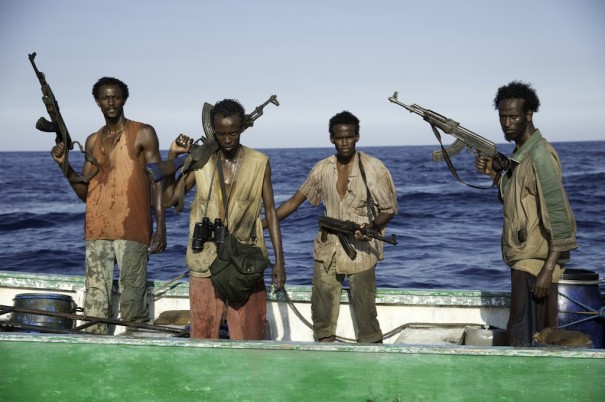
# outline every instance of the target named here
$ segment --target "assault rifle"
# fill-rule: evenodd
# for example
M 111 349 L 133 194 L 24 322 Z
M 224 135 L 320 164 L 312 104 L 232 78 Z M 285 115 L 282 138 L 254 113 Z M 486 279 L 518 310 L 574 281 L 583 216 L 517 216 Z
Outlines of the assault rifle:
M 181 167 L 183 174 L 193 169 L 202 167 L 209 159 L 214 152 L 218 149 L 218 145 L 215 140 L 214 135 L 214 131 L 211 124 L 210 112 L 213 106 L 208 103 L 204 103 L 202 113 L 202 123 L 205 135 L 195 141 L 190 150 L 189 153 L 180 155 L 178 157 L 156 163 L 151 163 L 146 165 L 145 169 L 151 179 L 156 182 L 176 173 Z M 242 132 L 253 125 L 255 120 L 263 114 L 264 107 L 271 103 L 279 107 L 276 95 L 272 95 L 268 100 L 261 105 L 256 107 L 252 113 L 245 115 L 243 125 Z
M 351 237 L 354 237 L 355 232 L 359 231 L 364 235 L 368 237 L 394 245 L 397 245 L 396 237 L 393 233 L 390 238 L 383 237 L 377 231 L 366 229 L 367 228 L 362 229 L 360 225 L 354 222 L 341 220 L 326 216 L 321 216 L 319 219 L 319 225 L 322 230 L 336 234 L 347 255 L 353 260 L 356 258 L 357 252 L 351 243 Z
M 433 151 L 432 156 L 432 161 L 437 162 L 445 160 L 451 172 L 457 180 L 471 187 L 478 188 L 486 188 L 468 184 L 461 180 L 451 162 L 450 157 L 458 153 L 464 149 L 472 149 L 478 155 L 490 157 L 493 159 L 493 167 L 495 171 L 499 172 L 507 170 L 510 166 L 510 160 L 496 149 L 495 143 L 463 127 L 457 122 L 433 111 L 423 108 L 417 104 L 407 105 L 397 100 L 398 92 L 394 92 L 393 96 L 389 97 L 388 100 L 401 106 L 411 112 L 419 115 L 430 124 L 435 135 L 441 146 L 441 150 Z M 440 135 L 437 128 L 447 134 L 453 135 L 456 139 L 451 145 L 446 148 L 442 144 Z
M 65 177 L 67 177 L 69 164 L 68 159 L 69 150 L 72 150 L 76 143 L 79 147 L 81 152 L 85 153 L 83 147 L 77 142 L 72 141 L 59 109 L 58 103 L 50 87 L 45 78 L 45 74 L 39 71 L 34 61 L 37 52 L 28 55 L 30 61 L 41 86 L 42 95 L 42 100 L 51 119 L 50 121 L 43 117 L 39 118 L 36 124 L 37 129 L 44 132 L 52 132 L 56 133 L 55 144 L 65 143 L 64 160 L 61 167 Z M 93 173 L 83 176 L 78 176 L 67 179 L 72 182 L 87 182 L 98 172 L 98 164 L 95 158 L 90 154 L 86 154 L 87 159 L 97 168 Z

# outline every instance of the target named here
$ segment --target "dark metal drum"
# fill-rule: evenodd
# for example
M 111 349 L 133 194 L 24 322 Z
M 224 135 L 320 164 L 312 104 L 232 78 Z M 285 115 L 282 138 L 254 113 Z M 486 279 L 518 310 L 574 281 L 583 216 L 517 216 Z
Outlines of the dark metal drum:
M 26 293 L 15 295 L 13 307 L 25 309 L 40 310 L 59 313 L 74 314 L 76 310 L 76 305 L 71 296 L 60 294 Z M 70 318 L 60 317 L 54 317 L 37 314 L 32 314 L 13 311 L 10 318 L 11 322 L 24 325 L 35 326 L 63 330 L 71 330 L 74 326 L 74 320 Z
M 578 331 L 589 335 L 592 339 L 595 348 L 604 348 L 605 332 L 604 328 L 605 324 L 605 309 L 599 287 L 599 278 L 598 273 L 592 271 L 581 269 L 566 269 L 559 283 L 559 289 L 558 306 L 559 310 L 558 319 L 560 328 Z

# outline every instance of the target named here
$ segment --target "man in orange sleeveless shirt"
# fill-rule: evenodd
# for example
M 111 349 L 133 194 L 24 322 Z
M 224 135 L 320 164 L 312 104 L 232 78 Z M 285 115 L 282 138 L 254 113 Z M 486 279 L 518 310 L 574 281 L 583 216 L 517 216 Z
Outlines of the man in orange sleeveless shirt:
M 87 154 L 92 154 L 99 163 L 98 173 L 87 182 L 69 182 L 78 197 L 86 203 L 85 231 L 86 249 L 86 291 L 84 305 L 85 315 L 108 318 L 112 315 L 111 301 L 114 269 L 116 261 L 120 269 L 119 287 L 121 292 L 120 307 L 120 317 L 127 321 L 143 322 L 148 320 L 148 308 L 146 299 L 147 263 L 149 253 L 161 253 L 166 248 L 166 233 L 164 209 L 161 202 L 163 183 L 151 183 L 144 171 L 145 164 L 160 161 L 159 144 L 155 130 L 152 126 L 126 119 L 123 108 L 129 95 L 128 88 L 121 80 L 104 76 L 93 87 L 92 93 L 105 119 L 105 125 L 87 138 L 85 147 Z M 61 143 L 52 148 L 51 155 L 60 167 L 64 159 L 65 144 Z M 90 332 L 107 333 L 107 324 L 99 324 L 89 327 Z M 88 159 L 83 166 L 82 176 L 92 173 L 96 169 Z M 153 224 L 151 214 L 152 204 L 156 220 L 156 231 L 152 234 Z M 78 176 L 69 165 L 67 178 Z

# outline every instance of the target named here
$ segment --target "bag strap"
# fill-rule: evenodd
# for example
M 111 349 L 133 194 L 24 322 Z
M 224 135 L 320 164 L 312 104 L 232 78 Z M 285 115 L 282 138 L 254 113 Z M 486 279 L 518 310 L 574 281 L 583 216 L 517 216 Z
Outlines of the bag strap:
M 226 187 L 225 183 L 223 170 L 222 165 L 223 164 L 218 161 L 220 161 L 220 157 L 221 156 L 217 155 L 217 161 L 219 177 L 219 181 L 221 190 L 225 214 L 224 220 L 224 224 L 227 225 L 228 223 L 228 199 L 226 193 Z M 233 182 L 232 185 L 234 184 Z
M 212 189 L 215 175 L 217 170 L 217 165 L 219 164 L 220 158 L 217 152 L 216 157 L 216 161 L 213 170 L 212 174 L 206 202 L 205 206 L 205 210 L 202 216 L 207 216 L 207 213 Z
M 363 165 L 361 161 L 361 155 L 362 154 L 358 153 L 358 159 L 359 167 L 362 179 L 366 188 L 367 194 L 367 206 L 368 218 L 370 222 L 374 221 L 377 216 L 376 208 L 376 204 L 375 204 L 367 183 L 367 179 Z
M 228 209 L 229 199 L 232 191 L 227 198 L 226 192 L 226 188 L 222 166 L 222 163 L 217 163 L 218 167 L 219 180 L 220 184 L 225 213 L 225 217 L 224 222 L 228 230 L 229 225 L 228 214 Z M 240 160 L 241 155 L 242 154 L 238 155 L 238 160 L 236 164 L 236 168 L 234 172 L 235 176 L 232 181 L 232 190 L 235 184 L 237 172 Z M 250 238 L 256 239 L 256 220 L 251 231 Z M 217 160 L 221 158 L 217 154 Z M 242 152 L 241 148 L 239 152 Z

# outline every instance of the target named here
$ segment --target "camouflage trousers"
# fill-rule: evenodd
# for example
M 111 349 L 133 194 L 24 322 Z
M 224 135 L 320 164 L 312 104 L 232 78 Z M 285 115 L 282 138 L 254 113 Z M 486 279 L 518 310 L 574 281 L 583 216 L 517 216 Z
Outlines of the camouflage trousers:
M 146 298 L 147 282 L 147 276 L 148 246 L 134 241 L 124 240 L 92 240 L 86 242 L 86 264 L 84 310 L 85 315 L 96 317 L 111 318 L 113 309 L 112 302 L 113 278 L 116 262 L 119 268 L 119 287 L 120 297 L 119 308 L 120 318 L 126 321 L 133 321 L 142 322 L 147 321 L 149 312 Z M 98 324 L 87 328 L 87 332 L 108 334 L 108 324 Z

